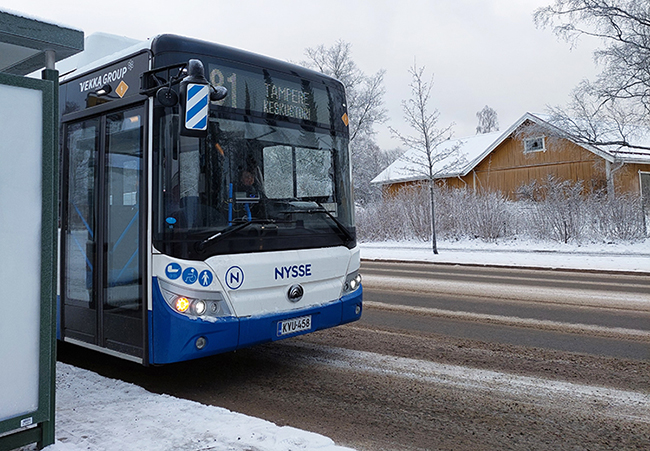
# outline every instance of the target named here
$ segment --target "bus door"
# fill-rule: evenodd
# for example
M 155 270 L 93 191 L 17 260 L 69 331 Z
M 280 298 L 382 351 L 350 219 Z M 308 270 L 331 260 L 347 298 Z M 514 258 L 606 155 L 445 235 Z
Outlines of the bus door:
M 63 130 L 65 147 L 63 179 L 61 324 L 63 339 L 84 344 L 144 359 L 144 314 L 143 259 L 145 242 L 144 223 L 146 210 L 141 209 L 143 194 L 144 107 L 137 107 L 68 123 Z

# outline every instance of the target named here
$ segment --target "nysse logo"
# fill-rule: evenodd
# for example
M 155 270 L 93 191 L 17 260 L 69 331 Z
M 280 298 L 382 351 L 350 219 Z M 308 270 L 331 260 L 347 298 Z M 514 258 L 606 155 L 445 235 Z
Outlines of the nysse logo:
M 302 265 L 284 266 L 275 268 L 275 280 L 282 279 L 293 279 L 297 278 L 308 277 L 312 275 L 312 264 L 300 264 Z

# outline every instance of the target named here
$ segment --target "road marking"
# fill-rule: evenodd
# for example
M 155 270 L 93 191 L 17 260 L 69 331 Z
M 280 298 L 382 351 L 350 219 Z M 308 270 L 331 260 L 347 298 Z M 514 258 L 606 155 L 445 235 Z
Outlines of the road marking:
M 521 286 L 521 282 L 531 282 L 535 284 L 561 282 L 566 283 L 565 279 L 557 279 L 564 273 L 540 274 L 544 270 L 516 269 L 516 275 L 509 275 L 506 267 L 494 272 L 484 269 L 480 272 L 452 273 L 441 271 L 434 271 L 427 269 L 374 267 L 362 270 L 364 277 L 391 277 L 412 280 L 412 279 L 443 280 L 447 277 L 453 281 L 465 283 L 467 279 L 490 279 L 501 280 L 501 284 Z M 647 274 L 615 276 L 627 279 L 622 283 L 618 280 L 609 280 L 614 275 L 607 273 L 608 279 L 595 281 L 579 278 L 583 276 L 593 279 L 594 273 L 584 272 L 586 273 L 571 273 L 570 281 L 572 285 L 581 286 L 597 285 L 614 289 L 619 288 L 623 285 L 629 288 L 636 288 L 643 292 L 648 291 Z M 534 274 L 536 277 L 529 277 L 524 274 Z M 635 279 L 639 282 L 630 282 Z
M 448 294 L 466 296 L 478 296 L 485 298 L 508 300 L 529 301 L 567 305 L 575 305 L 632 310 L 650 311 L 650 295 L 637 293 L 605 292 L 575 288 L 534 287 L 499 283 L 470 283 L 466 281 L 452 281 L 436 279 L 409 279 L 399 277 L 364 275 L 363 284 L 368 289 L 425 293 Z
M 460 311 L 454 311 L 441 309 L 398 305 L 369 301 L 364 301 L 364 308 L 369 308 L 415 314 L 422 314 L 431 316 L 493 324 L 522 327 L 580 334 L 584 334 L 608 338 L 623 338 L 635 341 L 650 342 L 650 331 L 613 327 L 609 327 L 586 324 L 572 323 L 507 316 L 484 314 Z

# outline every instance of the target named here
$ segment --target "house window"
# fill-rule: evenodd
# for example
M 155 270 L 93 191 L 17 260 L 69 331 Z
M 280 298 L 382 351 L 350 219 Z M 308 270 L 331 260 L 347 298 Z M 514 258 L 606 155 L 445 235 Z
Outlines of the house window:
M 541 152 L 546 150 L 545 145 L 545 141 L 544 137 L 537 137 L 535 138 L 528 138 L 524 139 L 524 153 Z

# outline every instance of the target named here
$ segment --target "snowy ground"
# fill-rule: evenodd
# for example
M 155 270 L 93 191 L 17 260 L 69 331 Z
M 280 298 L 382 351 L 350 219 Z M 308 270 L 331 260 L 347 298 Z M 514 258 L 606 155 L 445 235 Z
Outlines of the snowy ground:
M 92 372 L 58 362 L 57 369 L 56 443 L 44 449 L 49 451 L 114 450 L 126 451 L 133 450 L 180 451 L 215 450 L 280 451 L 297 450 L 342 451 L 350 449 L 336 446 L 332 440 L 323 436 L 289 427 L 280 427 L 267 421 L 232 412 L 222 408 L 205 405 L 164 395 L 153 394 L 138 386 L 100 376 Z
M 547 268 L 577 269 L 615 271 L 650 272 L 650 238 L 642 242 L 631 244 L 595 244 L 569 245 L 557 243 L 546 243 L 511 241 L 495 243 L 488 243 L 478 240 L 451 242 L 439 242 L 438 247 L 439 255 L 433 255 L 430 243 L 412 242 L 398 242 L 366 243 L 361 245 L 362 250 L 361 255 L 363 259 L 379 260 L 424 261 L 455 264 L 467 264 Z
M 229 411 L 225 409 L 162 395 L 153 394 L 135 385 L 105 378 L 91 372 L 60 363 L 57 368 L 56 444 L 45 449 L 50 451 L 111 450 L 225 450 L 284 451 L 295 450 L 341 451 L 350 449 L 338 446 L 327 437 L 289 427 L 281 427 L 269 422 Z M 611 244 L 572 246 L 534 243 L 509 243 L 489 244 L 471 241 L 439 244 L 439 255 L 433 255 L 429 245 L 421 243 L 362 243 L 362 259 L 425 261 L 448 263 L 619 271 L 650 272 L 650 240 L 633 245 L 617 245 Z

